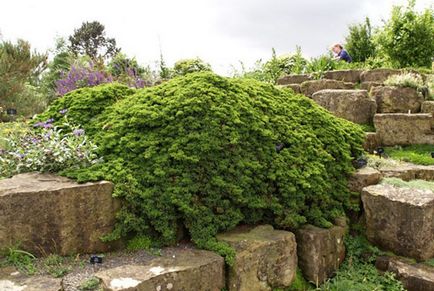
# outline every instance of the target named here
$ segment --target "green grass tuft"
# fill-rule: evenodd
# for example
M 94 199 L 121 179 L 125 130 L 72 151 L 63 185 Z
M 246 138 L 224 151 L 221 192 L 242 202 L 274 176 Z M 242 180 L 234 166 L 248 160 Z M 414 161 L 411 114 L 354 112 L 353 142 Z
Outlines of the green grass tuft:
M 399 146 L 393 147 L 389 147 L 385 149 L 389 157 L 394 159 L 412 163 L 420 165 L 434 165 L 434 158 L 431 157 L 431 153 L 434 152 L 434 145 L 412 145 L 403 147 Z

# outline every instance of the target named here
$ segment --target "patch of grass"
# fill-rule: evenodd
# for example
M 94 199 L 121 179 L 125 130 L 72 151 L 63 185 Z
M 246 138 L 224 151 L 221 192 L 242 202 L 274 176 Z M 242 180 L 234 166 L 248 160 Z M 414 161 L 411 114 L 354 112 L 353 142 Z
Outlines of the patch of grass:
M 434 267 L 434 258 L 430 259 L 424 262 L 424 264 L 425 264 L 431 267 Z
M 82 291 L 88 291 L 95 290 L 99 287 L 100 283 L 100 281 L 99 279 L 95 277 L 92 277 L 88 279 L 84 281 L 83 281 L 79 287 L 79 290 Z
M 302 273 L 300 269 L 297 269 L 296 276 L 294 281 L 291 285 L 287 290 L 288 291 L 303 291 L 314 290 L 314 287 L 304 278 Z
M 382 184 L 386 184 L 404 188 L 410 188 L 424 190 L 429 190 L 434 191 L 434 182 L 432 182 L 424 180 L 418 180 L 404 181 L 398 178 L 385 178 L 382 180 Z
M 28 275 L 32 275 L 36 273 L 36 268 L 35 263 L 36 257 L 32 254 L 28 252 L 19 249 L 19 245 L 10 247 L 3 251 L 4 260 L 0 261 L 0 266 L 13 266 L 19 270 L 19 271 Z
M 420 165 L 434 165 L 434 158 L 432 158 L 431 153 L 434 152 L 434 145 L 413 145 L 404 147 L 398 146 L 385 148 L 386 152 L 391 158 Z
M 56 278 L 59 278 L 64 276 L 71 271 L 71 267 L 67 266 L 64 258 L 58 255 L 52 254 L 48 255 L 43 261 L 43 265 L 45 270 L 51 275 Z
M 354 237 L 348 236 L 345 240 L 347 251 L 347 255 L 345 260 L 340 269 L 336 272 L 336 276 L 323 284 L 318 290 L 329 291 L 340 291 L 344 290 L 361 291 L 383 290 L 392 291 L 403 291 L 405 290 L 400 282 L 394 278 L 394 274 L 387 272 L 382 275 L 377 271 L 374 264 L 377 256 L 383 253 L 377 248 L 373 246 L 362 236 L 358 236 Z

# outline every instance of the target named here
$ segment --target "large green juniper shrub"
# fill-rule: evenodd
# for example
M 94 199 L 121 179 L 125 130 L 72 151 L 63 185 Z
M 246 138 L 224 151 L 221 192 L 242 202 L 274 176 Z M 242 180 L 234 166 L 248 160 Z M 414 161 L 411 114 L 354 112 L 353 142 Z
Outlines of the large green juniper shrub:
M 348 121 L 336 118 L 306 97 L 253 80 L 224 78 L 207 72 L 190 74 L 172 80 L 155 87 L 140 89 L 106 109 L 96 118 L 75 116 L 73 120 L 91 122 L 95 129 L 93 137 L 104 162 L 86 169 L 68 171 L 67 175 L 82 181 L 105 179 L 115 182 L 115 195 L 124 199 L 124 206 L 118 216 L 119 225 L 110 238 L 115 239 L 132 233 L 166 245 L 175 243 L 179 229 L 186 228 L 193 241 L 200 247 L 217 251 L 230 262 L 234 254 L 232 249 L 214 239 L 217 233 L 234 227 L 240 223 L 270 223 L 282 229 L 293 229 L 306 222 L 325 227 L 331 226 L 330 222 L 350 207 L 347 178 L 352 169 L 351 160 L 362 153 L 363 131 Z M 92 89 L 72 92 L 79 103 L 81 92 L 85 95 Z M 65 104 L 69 114 L 77 115 L 76 109 Z M 56 109 L 50 108 L 45 117 L 61 108 L 55 103 Z M 109 90 L 111 85 L 105 85 L 94 89 Z

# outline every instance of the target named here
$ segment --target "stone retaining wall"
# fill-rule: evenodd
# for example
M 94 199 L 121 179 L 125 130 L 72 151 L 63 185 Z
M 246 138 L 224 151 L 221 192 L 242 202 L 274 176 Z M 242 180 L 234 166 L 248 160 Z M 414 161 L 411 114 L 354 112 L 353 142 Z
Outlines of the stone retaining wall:
M 116 245 L 103 243 L 100 238 L 112 231 L 115 223 L 115 215 L 120 207 L 120 202 L 112 198 L 113 184 L 105 181 L 93 183 L 79 184 L 66 178 L 47 174 L 30 173 L 17 175 L 12 178 L 0 180 L 0 249 L 20 243 L 20 248 L 36 254 L 51 254 L 70 255 L 80 253 L 106 252 L 112 249 Z

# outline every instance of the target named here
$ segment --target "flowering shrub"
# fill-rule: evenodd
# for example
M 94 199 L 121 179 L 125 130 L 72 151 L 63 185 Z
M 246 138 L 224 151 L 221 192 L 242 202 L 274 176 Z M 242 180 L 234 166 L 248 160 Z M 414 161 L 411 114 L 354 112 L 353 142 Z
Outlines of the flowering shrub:
M 78 88 L 86 87 L 90 87 L 105 83 L 109 83 L 113 82 L 113 78 L 105 72 L 101 70 L 98 70 L 90 61 L 89 66 L 75 65 L 71 66 L 70 71 L 66 73 L 62 73 L 62 79 L 56 81 L 56 91 L 57 95 L 62 96 L 69 92 Z
M 0 136 L 0 177 L 9 177 L 19 173 L 36 171 L 43 172 L 58 172 L 68 168 L 79 168 L 88 166 L 97 162 L 96 147 L 92 142 L 88 140 L 83 129 L 77 128 L 73 128 L 67 132 L 54 126 L 51 119 L 44 122 L 35 123 L 33 130 L 10 132 Z
M 385 85 L 390 86 L 410 87 L 412 88 L 419 89 L 423 87 L 424 83 L 422 77 L 418 74 L 413 73 L 409 72 L 411 73 L 405 73 L 397 75 L 393 75 L 389 77 L 388 78 L 384 83 Z
M 119 70 L 123 70 L 119 74 L 114 76 L 109 72 L 98 68 L 90 61 L 88 66 L 78 65 L 73 65 L 68 73 L 62 73 L 62 78 L 56 82 L 56 94 L 59 96 L 63 96 L 67 93 L 76 89 L 86 87 L 93 87 L 101 84 L 117 82 L 124 84 L 132 88 L 143 88 L 147 83 L 141 76 L 137 69 L 130 67 L 119 67 Z

